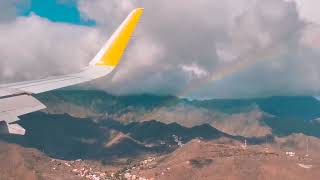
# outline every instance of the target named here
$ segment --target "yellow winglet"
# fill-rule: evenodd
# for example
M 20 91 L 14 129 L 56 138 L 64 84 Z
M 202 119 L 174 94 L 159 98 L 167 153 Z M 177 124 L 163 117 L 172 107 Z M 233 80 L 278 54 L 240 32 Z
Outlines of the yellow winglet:
M 106 44 L 100 51 L 96 56 L 90 63 L 91 66 L 113 66 L 113 67 L 117 66 L 129 42 L 138 22 L 144 10 L 143 8 L 137 8 L 130 13 L 126 19 L 120 26 L 107 42 Z

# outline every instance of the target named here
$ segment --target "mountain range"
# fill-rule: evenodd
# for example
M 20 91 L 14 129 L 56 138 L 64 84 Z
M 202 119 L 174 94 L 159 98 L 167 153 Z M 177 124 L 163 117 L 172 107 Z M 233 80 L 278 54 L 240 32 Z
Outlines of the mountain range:
M 274 97 L 250 99 L 229 99 L 191 100 L 170 96 L 141 95 L 123 96 L 114 96 L 101 91 L 64 90 L 41 94 L 36 97 L 49 107 L 43 111 L 23 116 L 19 123 L 28 130 L 26 136 L 1 135 L 0 140 L 2 148 L 3 161 L 9 161 L 5 158 L 11 157 L 18 158 L 16 163 L 21 163 L 25 164 L 21 170 L 22 177 L 26 174 L 34 179 L 55 179 L 57 173 L 69 173 L 68 179 L 77 179 L 78 174 L 72 174 L 73 169 L 79 166 L 102 169 L 107 172 L 109 179 L 123 179 L 126 173 L 143 174 L 147 177 L 162 177 L 158 172 L 164 164 L 170 168 L 177 167 L 173 162 L 179 162 L 183 159 L 191 163 L 190 169 L 204 173 L 204 169 L 212 170 L 212 163 L 218 159 L 223 164 L 227 164 L 225 168 L 232 168 L 228 158 L 243 157 L 241 158 L 252 157 L 252 161 L 243 161 L 242 163 L 252 166 L 253 159 L 258 158 L 259 166 L 264 163 L 271 163 L 273 168 L 278 167 L 278 162 L 285 162 L 281 168 L 287 167 L 291 164 L 281 152 L 292 151 L 302 154 L 306 152 L 306 142 L 308 142 L 308 153 L 313 154 L 315 160 L 320 147 L 319 137 L 320 133 L 320 102 L 314 97 Z M 154 156 L 153 165 L 146 170 L 137 171 L 134 167 L 143 166 L 143 160 Z M 69 164 L 79 159 L 84 161 L 74 167 L 67 166 L 68 171 L 64 168 L 55 171 L 51 170 L 61 166 L 60 159 Z M 262 171 L 252 178 L 259 176 L 267 177 L 269 172 Z M 4 168 L 2 174 L 15 174 L 8 168 Z M 46 166 L 38 167 L 33 157 Z M 198 142 L 206 151 L 197 151 Z M 243 146 L 245 141 L 249 147 L 248 151 L 244 151 Z M 172 179 L 176 179 L 179 174 L 171 172 Z M 186 170 L 183 165 L 177 169 L 182 172 Z M 243 177 L 243 170 L 239 169 L 239 177 Z M 162 179 L 170 179 L 170 175 Z M 260 156 L 266 157 L 261 161 Z M 268 148 L 267 155 L 264 149 Z M 188 160 L 189 156 L 194 158 Z M 14 154 L 10 153 L 14 149 Z

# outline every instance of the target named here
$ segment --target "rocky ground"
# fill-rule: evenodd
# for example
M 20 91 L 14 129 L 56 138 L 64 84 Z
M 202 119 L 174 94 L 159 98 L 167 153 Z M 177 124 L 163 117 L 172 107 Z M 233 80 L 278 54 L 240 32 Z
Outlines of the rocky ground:
M 319 159 L 312 159 L 309 157 L 305 157 L 304 154 L 297 154 L 291 157 L 284 152 L 275 150 L 270 147 L 266 148 L 262 148 L 261 146 L 251 146 L 243 147 L 240 145 L 232 145 L 219 142 L 209 141 L 203 141 L 196 139 L 181 147 L 172 153 L 164 156 L 158 157 L 153 161 L 146 163 L 141 166 L 130 168 L 130 177 L 145 177 L 148 179 L 178 180 L 176 179 L 211 179 L 266 179 L 316 179 L 320 176 L 319 168 L 320 163 Z
M 141 96 L 116 97 L 98 91 L 59 91 L 37 97 L 49 107 L 45 111 L 23 116 L 19 122 L 27 131 L 26 136 L 12 136 L 0 135 L 0 180 L 80 180 L 84 179 L 97 180 L 190 180 L 210 180 L 214 179 L 249 180 L 279 179 L 284 180 L 304 179 L 317 180 L 320 175 L 320 126 L 319 122 L 320 112 L 320 102 L 312 97 L 273 97 L 264 99 L 191 101 L 174 97 L 162 97 L 145 95 Z
M 108 179 L 113 180 L 119 179 L 136 180 L 159 180 L 212 179 L 271 179 L 317 179 L 320 175 L 320 159 L 314 154 L 310 154 L 307 158 L 305 152 L 297 152 L 293 155 L 285 151 L 278 150 L 275 145 L 249 145 L 223 138 L 217 140 L 207 141 L 196 139 L 177 147 L 176 151 L 166 154 L 151 154 L 134 159 L 119 159 L 117 163 L 112 161 L 112 163 L 80 159 L 69 161 L 51 158 L 41 152 L 36 150 L 2 142 L 0 144 L 0 179 L 8 180 L 12 179 L 23 179 L 32 180 L 43 179 L 74 180 L 79 179 L 102 180 Z

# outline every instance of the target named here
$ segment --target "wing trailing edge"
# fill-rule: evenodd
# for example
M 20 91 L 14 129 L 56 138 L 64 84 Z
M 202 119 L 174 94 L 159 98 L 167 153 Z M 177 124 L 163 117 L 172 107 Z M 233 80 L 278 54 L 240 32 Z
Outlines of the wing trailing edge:
M 47 107 L 44 105 L 39 101 L 35 98 L 30 95 L 24 94 L 20 94 L 22 95 L 18 95 L 10 97 L 0 99 L 0 121 L 4 121 L 7 123 L 3 126 L 2 124 L 2 129 L 6 127 L 7 127 L 7 132 L 11 134 L 15 134 L 24 135 L 25 131 L 20 125 L 13 123 L 19 120 L 19 116 L 44 109 Z
M 4 128 L 6 133 L 24 135 L 25 131 L 21 126 L 15 123 L 16 121 L 20 120 L 19 116 L 44 109 L 47 107 L 31 95 L 37 94 L 74 85 L 90 81 L 108 75 L 115 69 L 123 55 L 124 52 L 128 45 L 133 33 L 144 10 L 143 8 L 137 8 L 131 12 L 128 16 L 89 64 L 89 65 L 80 72 L 61 76 L 56 76 L 38 80 L 15 83 L 0 85 L 0 117 L 1 131 L 2 133 Z

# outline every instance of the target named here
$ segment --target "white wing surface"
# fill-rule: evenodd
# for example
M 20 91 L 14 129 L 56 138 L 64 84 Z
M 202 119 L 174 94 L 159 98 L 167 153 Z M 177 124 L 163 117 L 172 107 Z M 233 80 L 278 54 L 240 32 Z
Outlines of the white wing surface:
M 42 103 L 32 96 L 33 94 L 37 94 L 74 85 L 90 81 L 110 74 L 117 66 L 129 42 L 139 20 L 144 10 L 143 8 L 138 8 L 131 12 L 129 15 L 107 42 L 86 68 L 77 73 L 60 76 L 56 76 L 38 80 L 6 84 L 0 85 L 0 122 L 6 126 L 3 129 L 7 132 L 5 133 L 24 135 L 25 131 L 21 126 L 15 123 L 15 122 L 19 120 L 19 116 L 26 114 L 46 108 Z

